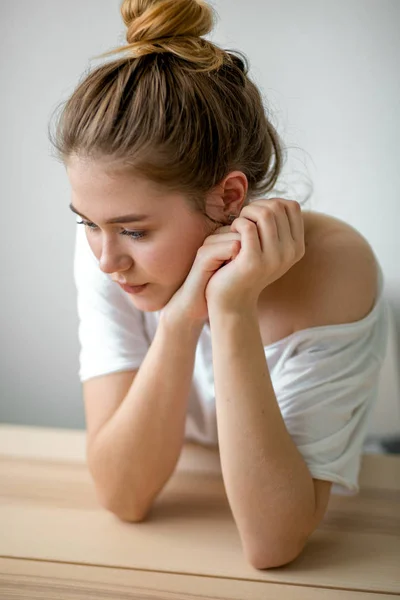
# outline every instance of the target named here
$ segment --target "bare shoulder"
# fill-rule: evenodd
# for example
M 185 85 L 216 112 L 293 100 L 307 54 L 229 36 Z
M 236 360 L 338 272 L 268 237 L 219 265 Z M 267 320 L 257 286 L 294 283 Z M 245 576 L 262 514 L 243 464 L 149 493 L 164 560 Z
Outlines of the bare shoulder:
M 296 331 L 319 326 L 351 323 L 362 319 L 370 313 L 375 303 L 378 290 L 378 270 L 374 253 L 366 239 L 350 225 L 333 217 L 319 213 L 304 212 L 306 250 L 304 257 L 289 270 L 281 279 L 274 283 L 270 290 L 266 289 L 260 298 L 260 328 L 265 346 Z

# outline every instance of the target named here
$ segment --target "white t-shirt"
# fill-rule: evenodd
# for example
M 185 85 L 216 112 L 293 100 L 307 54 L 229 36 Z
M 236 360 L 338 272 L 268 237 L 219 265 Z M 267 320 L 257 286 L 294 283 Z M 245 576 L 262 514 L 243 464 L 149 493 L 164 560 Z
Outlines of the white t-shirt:
M 264 348 L 273 387 L 286 427 L 314 478 L 333 481 L 332 493 L 353 494 L 358 492 L 358 477 L 362 450 L 368 427 L 368 420 L 377 397 L 380 370 L 385 357 L 388 338 L 388 323 L 387 302 L 383 294 L 384 281 L 379 263 L 379 294 L 373 309 L 365 318 L 353 323 L 315 327 L 296 332 Z M 144 313 L 135 307 L 128 296 L 109 276 L 100 270 L 98 261 L 90 249 L 83 226 L 77 225 L 76 243 L 74 261 L 74 278 L 77 290 L 77 304 L 79 320 L 80 362 L 79 378 L 81 382 L 100 375 L 138 368 L 142 362 L 155 335 L 161 311 Z M 205 324 L 198 340 L 185 429 L 185 440 L 215 446 L 218 442 L 210 327 Z

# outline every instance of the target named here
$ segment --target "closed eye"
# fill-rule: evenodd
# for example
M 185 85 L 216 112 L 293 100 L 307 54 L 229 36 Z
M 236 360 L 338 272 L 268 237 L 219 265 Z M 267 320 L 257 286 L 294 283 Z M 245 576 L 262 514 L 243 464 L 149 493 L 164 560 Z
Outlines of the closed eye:
M 146 236 L 146 232 L 140 231 L 129 231 L 124 229 L 121 233 L 121 235 L 126 235 L 131 238 L 135 240 L 138 240 Z M 83 225 L 87 228 L 91 230 L 97 230 L 98 228 L 95 224 L 91 222 L 81 221 L 77 221 L 75 222 L 79 225 Z

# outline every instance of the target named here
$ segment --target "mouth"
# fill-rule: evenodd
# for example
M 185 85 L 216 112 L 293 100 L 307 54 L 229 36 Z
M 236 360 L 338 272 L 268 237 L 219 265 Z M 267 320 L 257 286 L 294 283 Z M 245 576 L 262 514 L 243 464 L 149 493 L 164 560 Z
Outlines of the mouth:
M 129 285 L 124 285 L 118 282 L 117 282 L 124 291 L 131 294 L 138 293 L 142 291 L 147 288 L 148 283 L 140 285 L 133 285 L 135 286 Z

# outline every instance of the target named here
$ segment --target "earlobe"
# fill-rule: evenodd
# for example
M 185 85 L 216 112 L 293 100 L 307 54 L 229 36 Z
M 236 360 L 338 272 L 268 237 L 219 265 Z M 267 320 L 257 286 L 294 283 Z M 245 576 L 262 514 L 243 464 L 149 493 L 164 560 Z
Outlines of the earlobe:
M 236 215 L 230 214 L 228 216 L 228 223 L 230 226 L 237 217 Z

